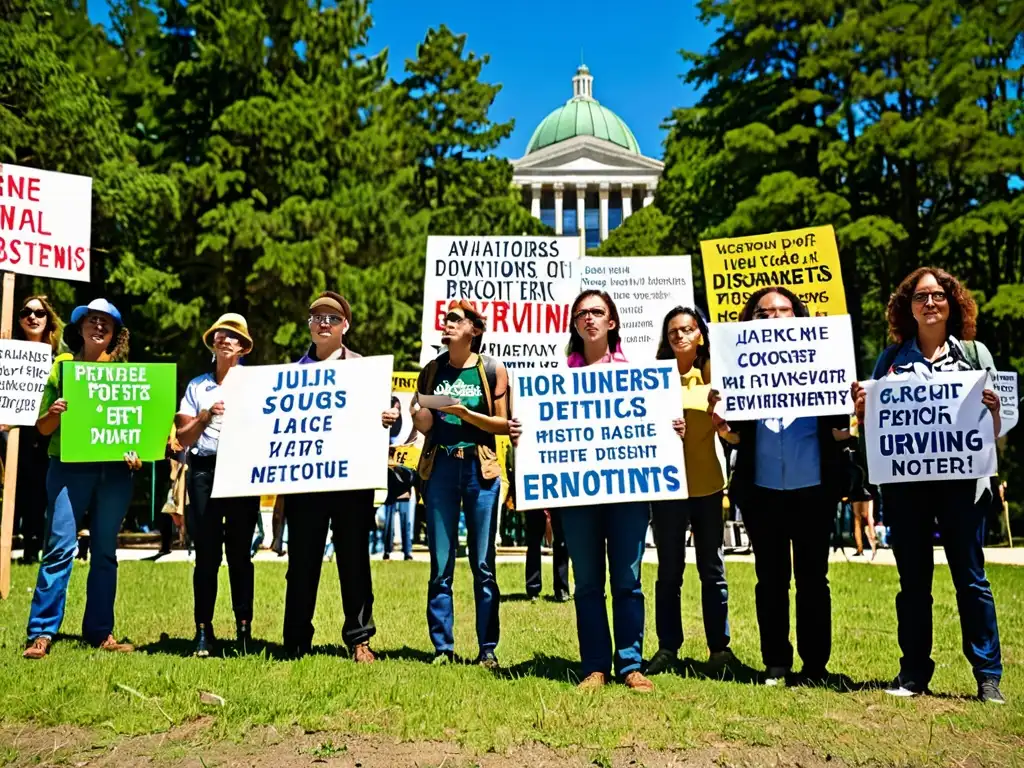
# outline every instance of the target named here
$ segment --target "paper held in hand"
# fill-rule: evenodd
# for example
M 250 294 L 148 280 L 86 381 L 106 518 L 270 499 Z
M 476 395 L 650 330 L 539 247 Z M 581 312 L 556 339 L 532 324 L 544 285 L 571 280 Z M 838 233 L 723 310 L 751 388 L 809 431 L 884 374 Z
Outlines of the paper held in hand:
M 714 323 L 710 326 L 712 386 L 720 392 L 724 409 L 722 416 L 728 420 L 748 420 L 768 418 L 792 418 L 853 413 L 851 385 L 856 378 L 854 345 L 849 315 L 821 317 L 765 319 L 738 323 Z
M 20 340 L 0 339 L 0 423 L 9 426 L 30 426 L 36 423 L 46 381 L 51 371 L 52 347 L 48 344 Z
M 864 426 L 869 479 L 874 484 L 986 478 L 997 473 L 997 461 L 992 413 L 982 402 L 982 394 L 987 384 L 987 374 L 983 371 L 935 373 L 926 377 L 916 373 L 890 375 L 882 379 L 863 383 L 867 391 Z

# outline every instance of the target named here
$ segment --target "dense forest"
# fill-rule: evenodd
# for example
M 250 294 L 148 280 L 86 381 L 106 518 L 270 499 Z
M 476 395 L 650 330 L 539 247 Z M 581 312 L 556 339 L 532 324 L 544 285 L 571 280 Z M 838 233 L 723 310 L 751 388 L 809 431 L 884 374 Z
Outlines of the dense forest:
M 323 5 L 296 0 L 119 0 L 112 3 L 109 29 L 90 23 L 84 1 L 8 0 L 0 3 L 0 160 L 94 177 L 92 285 L 19 280 L 19 293 L 46 291 L 64 313 L 76 302 L 102 292 L 126 311 L 136 359 L 175 360 L 189 374 L 205 362 L 199 331 L 221 311 L 240 311 L 250 319 L 257 363 L 292 359 L 304 342 L 304 307 L 322 288 L 339 286 L 354 306 L 351 346 L 365 353 L 394 352 L 403 367 L 416 360 L 425 244 L 427 234 L 523 234 L 549 231 L 525 212 L 511 186 L 511 166 L 492 152 L 514 127 L 488 117 L 499 86 L 483 80 L 487 56 L 472 53 L 470 41 L 446 28 L 426 30 L 415 59 L 399 63 L 366 52 L 373 35 L 369 0 L 345 0 Z M 978 336 L 991 347 L 1001 368 L 1024 370 L 1024 0 L 699 0 L 701 20 L 717 32 L 709 51 L 681 53 L 680 74 L 703 94 L 699 102 L 666 115 L 665 172 L 655 204 L 630 217 L 598 251 L 602 255 L 699 253 L 699 239 L 834 224 L 863 371 L 885 343 L 884 303 L 903 276 L 921 263 L 943 265 L 967 282 L 982 309 Z M 1003 452 L 1004 469 L 1016 468 L 1016 438 Z

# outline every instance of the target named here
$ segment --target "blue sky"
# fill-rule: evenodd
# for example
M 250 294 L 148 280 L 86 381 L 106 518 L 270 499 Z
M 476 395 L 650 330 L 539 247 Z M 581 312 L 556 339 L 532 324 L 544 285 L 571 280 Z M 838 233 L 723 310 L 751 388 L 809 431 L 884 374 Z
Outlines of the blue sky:
M 497 120 L 515 119 L 515 133 L 498 148 L 498 154 L 512 158 L 521 156 L 537 123 L 571 96 L 571 79 L 580 61 L 581 50 L 594 78 L 594 96 L 629 124 L 645 155 L 662 158 L 663 122 L 675 107 L 692 105 L 699 96 L 679 78 L 685 69 L 679 49 L 705 51 L 715 35 L 697 21 L 693 3 L 686 0 L 508 0 L 494 3 L 466 0 L 374 0 L 370 10 L 375 20 L 368 51 L 375 52 L 388 47 L 392 77 L 399 79 L 406 59 L 413 57 L 428 28 L 446 24 L 455 32 L 468 34 L 467 48 L 478 54 L 490 54 L 491 62 L 484 70 L 483 79 L 503 86 L 491 114 Z M 93 2 L 91 17 L 100 23 L 107 21 L 106 3 Z

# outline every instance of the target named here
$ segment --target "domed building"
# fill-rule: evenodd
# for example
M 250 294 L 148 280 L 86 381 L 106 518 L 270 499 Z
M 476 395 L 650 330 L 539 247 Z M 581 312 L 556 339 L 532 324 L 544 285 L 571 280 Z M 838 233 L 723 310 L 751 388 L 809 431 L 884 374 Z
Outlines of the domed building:
M 535 129 L 523 157 L 512 162 L 514 170 L 513 183 L 522 190 L 524 205 L 529 206 L 532 215 L 555 229 L 557 234 L 576 235 L 585 228 L 587 248 L 596 247 L 635 210 L 651 203 L 664 166 L 661 161 L 642 155 L 636 139 L 624 120 L 593 98 L 593 78 L 586 66 L 581 64 L 573 78 L 573 97 L 562 106 L 550 113 Z

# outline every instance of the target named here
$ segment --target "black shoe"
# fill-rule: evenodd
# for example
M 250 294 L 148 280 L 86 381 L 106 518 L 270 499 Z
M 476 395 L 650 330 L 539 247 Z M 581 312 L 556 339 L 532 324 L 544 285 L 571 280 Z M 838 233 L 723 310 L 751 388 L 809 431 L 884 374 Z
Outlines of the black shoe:
M 435 666 L 443 666 L 454 663 L 454 653 L 451 651 L 436 651 L 431 663 Z
M 390 560 L 391 558 L 390 553 L 385 552 L 382 556 L 382 560 Z
M 494 671 L 500 668 L 500 664 L 493 650 L 488 650 L 484 651 L 481 651 L 474 663 L 490 671 Z
M 978 685 L 978 699 L 984 703 L 997 704 L 1005 704 L 1006 702 L 999 688 L 999 679 L 992 677 L 980 681 Z
M 251 624 L 250 620 L 240 619 L 236 621 L 236 635 L 239 652 L 243 654 L 247 653 L 248 648 L 252 641 L 251 628 Z
M 414 559 L 412 554 L 408 554 L 404 556 L 404 561 L 411 561 Z
M 571 595 L 567 592 L 559 592 L 554 594 L 554 601 L 564 603 L 571 601 Z
M 213 649 L 214 637 L 212 627 L 208 625 L 199 624 L 196 628 L 194 657 L 205 658 L 210 656 Z

